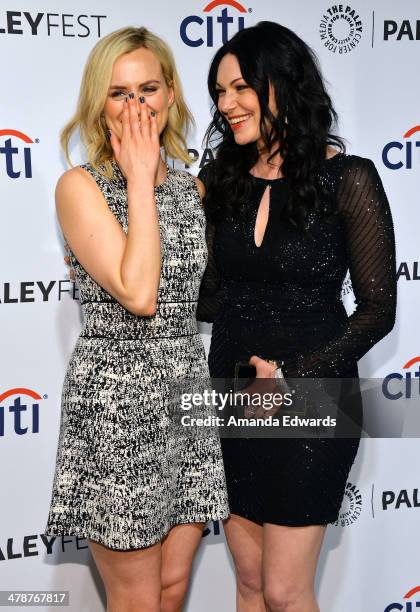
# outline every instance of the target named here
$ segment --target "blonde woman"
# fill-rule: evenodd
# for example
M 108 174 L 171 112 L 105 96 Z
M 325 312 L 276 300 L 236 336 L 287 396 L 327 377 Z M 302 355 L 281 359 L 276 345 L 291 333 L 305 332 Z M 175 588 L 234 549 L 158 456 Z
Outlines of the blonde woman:
M 84 72 L 76 114 L 63 131 L 62 143 L 68 158 L 69 137 L 77 128 L 87 149 L 88 163 L 68 170 L 60 179 L 55 193 L 58 215 L 80 291 L 84 323 L 66 373 L 63 390 L 61 427 L 52 497 L 46 534 L 85 536 L 106 588 L 108 612 L 181 611 L 193 560 L 205 522 L 228 516 L 223 468 L 217 435 L 198 437 L 175 434 L 170 417 L 172 385 L 181 378 L 206 379 L 208 370 L 195 316 L 199 286 L 206 263 L 205 221 L 200 198 L 201 183 L 185 172 L 169 169 L 160 155 L 160 146 L 169 157 L 189 160 L 183 135 L 191 120 L 170 50 L 163 41 L 144 28 L 123 28 L 102 39 L 91 52 Z

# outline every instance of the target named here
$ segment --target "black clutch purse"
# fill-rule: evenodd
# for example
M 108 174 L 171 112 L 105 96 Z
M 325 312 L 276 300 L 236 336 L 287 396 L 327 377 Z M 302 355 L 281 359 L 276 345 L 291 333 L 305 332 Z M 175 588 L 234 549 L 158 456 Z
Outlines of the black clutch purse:
M 253 383 L 256 377 L 256 366 L 251 365 L 247 362 L 238 362 L 235 364 L 234 379 L 234 393 L 239 392 Z M 281 368 L 283 362 L 280 362 L 276 359 L 268 359 L 262 358 L 271 364 L 277 368 L 275 369 Z M 276 376 L 277 379 L 285 377 L 282 376 Z

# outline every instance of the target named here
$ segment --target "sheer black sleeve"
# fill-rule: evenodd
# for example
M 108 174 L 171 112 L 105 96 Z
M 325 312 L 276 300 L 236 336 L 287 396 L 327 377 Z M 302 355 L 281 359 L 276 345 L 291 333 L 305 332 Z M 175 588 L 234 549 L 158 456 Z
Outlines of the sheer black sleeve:
M 196 318 L 200 321 L 211 323 L 213 322 L 220 305 L 220 277 L 215 264 L 213 252 L 213 244 L 215 229 L 214 225 L 209 219 L 206 213 L 206 239 L 208 254 L 208 263 L 200 287 Z M 203 182 L 205 186 L 208 181 L 209 175 L 212 169 L 212 165 L 210 162 L 199 171 L 198 178 Z M 203 203 L 205 207 L 205 198 Z
M 285 364 L 286 376 L 325 377 L 344 376 L 353 369 L 356 361 L 392 330 L 395 321 L 396 305 L 396 281 L 395 244 L 392 217 L 387 198 L 380 178 L 374 164 L 370 160 L 352 156 L 344 168 L 337 193 L 338 207 L 345 228 L 345 247 L 348 255 L 350 272 L 356 304 L 356 309 L 333 339 L 310 354 L 299 356 L 295 362 Z

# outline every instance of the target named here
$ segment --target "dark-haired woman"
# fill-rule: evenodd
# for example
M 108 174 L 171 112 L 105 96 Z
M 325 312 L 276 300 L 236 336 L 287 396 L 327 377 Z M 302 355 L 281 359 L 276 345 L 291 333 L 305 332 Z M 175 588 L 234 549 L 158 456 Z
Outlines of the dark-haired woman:
M 330 132 L 336 116 L 311 49 L 294 33 L 278 24 L 264 22 L 238 33 L 218 51 L 211 64 L 208 83 L 215 109 L 208 137 L 220 136 L 216 161 L 202 170 L 201 177 L 205 184 L 210 262 L 202 285 L 198 319 L 214 323 L 209 359 L 212 377 L 234 377 L 235 363 L 251 360 L 260 378 L 358 378 L 357 361 L 394 326 L 396 299 L 394 236 L 390 209 L 378 174 L 372 161 L 346 153 L 341 140 Z M 314 612 L 319 610 L 314 593 L 314 577 L 326 525 L 337 519 L 348 474 L 358 450 L 359 437 L 342 438 L 256 439 L 224 439 L 223 448 L 231 514 L 224 527 L 236 570 L 238 611 Z M 340 298 L 342 283 L 349 268 L 358 308 L 348 317 Z M 362 406 L 356 396 L 350 408 L 350 417 L 360 423 Z M 281 373 L 268 359 L 275 357 L 284 362 Z

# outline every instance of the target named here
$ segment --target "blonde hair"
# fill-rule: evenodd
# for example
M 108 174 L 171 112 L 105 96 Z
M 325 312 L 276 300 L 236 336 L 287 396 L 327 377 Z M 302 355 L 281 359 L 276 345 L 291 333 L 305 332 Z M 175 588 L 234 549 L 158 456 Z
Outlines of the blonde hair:
M 181 160 L 188 164 L 192 163 L 188 152 L 185 138 L 194 121 L 184 99 L 180 82 L 172 52 L 164 41 L 145 28 L 126 27 L 115 31 L 100 40 L 91 51 L 84 70 L 75 114 L 62 131 L 60 140 L 68 163 L 72 165 L 69 153 L 69 142 L 73 132 L 78 128 L 81 139 L 86 148 L 88 160 L 94 168 L 99 169 L 99 166 L 104 166 L 104 174 L 110 178 L 114 177 L 111 162 L 113 152 L 107 134 L 107 127 L 103 113 L 115 61 L 121 56 L 143 47 L 153 52 L 161 64 L 162 72 L 167 86 L 172 87 L 174 94 L 174 102 L 169 109 L 167 124 L 161 136 L 161 143 L 168 157 Z

